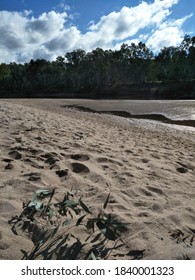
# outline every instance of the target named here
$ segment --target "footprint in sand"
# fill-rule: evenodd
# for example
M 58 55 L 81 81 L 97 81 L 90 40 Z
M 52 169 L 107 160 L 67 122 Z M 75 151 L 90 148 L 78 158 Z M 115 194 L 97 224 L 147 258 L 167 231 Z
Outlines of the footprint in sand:
M 149 185 L 148 190 L 151 190 L 149 191 L 153 192 L 157 194 L 164 195 L 163 191 L 159 188 L 155 187 L 150 187 Z
M 43 155 L 40 156 L 44 158 L 45 158 L 45 163 L 49 163 L 47 164 L 52 165 L 54 164 L 58 161 L 60 160 L 57 158 L 57 154 L 55 153 L 47 153 Z
M 26 176 L 30 178 L 27 179 L 30 181 L 40 181 L 41 179 L 41 173 L 36 172 L 32 172 L 30 173 L 25 174 L 22 176 Z
M 27 164 L 32 165 L 30 166 L 34 167 L 38 169 L 44 169 L 44 166 L 40 165 L 34 161 L 27 157 L 28 158 L 24 158 L 23 161 Z
M 70 164 L 72 165 L 72 171 L 75 173 L 89 173 L 90 172 L 89 168 L 85 165 L 81 163 L 76 163 L 78 162 Z
M 85 161 L 89 160 L 89 156 L 84 154 L 74 154 L 69 157 L 72 159 L 81 161 Z
M 40 149 L 30 148 L 28 148 L 28 152 L 29 152 L 33 155 L 38 155 L 42 153 L 44 151 Z
M 187 173 L 188 171 L 188 169 L 184 167 L 180 167 L 176 168 L 177 172 L 182 173 Z
M 12 163 L 8 163 L 5 167 L 5 170 L 10 170 L 14 169 L 14 165 Z
M 11 246 L 3 242 L 1 242 L 0 246 L 0 250 L 6 250 Z
M 68 175 L 68 169 L 64 169 L 66 170 L 58 170 L 55 172 L 60 178 L 64 177 Z
M 4 158 L 3 161 L 7 163 L 9 163 L 13 161 L 13 159 L 8 158 Z
M 103 157 L 99 157 L 98 159 L 97 157 L 97 162 L 100 163 L 110 162 L 109 161 L 107 158 Z
M 143 163 L 148 163 L 150 161 L 148 159 L 144 158 L 142 160 Z
M 18 160 L 22 158 L 22 154 L 16 150 L 12 150 L 14 151 L 9 152 L 9 155 L 14 159 Z
M 149 209 L 155 212 L 159 212 L 162 213 L 163 209 L 161 204 L 156 202 L 157 203 L 153 203 L 151 206 L 150 208 L 149 206 Z

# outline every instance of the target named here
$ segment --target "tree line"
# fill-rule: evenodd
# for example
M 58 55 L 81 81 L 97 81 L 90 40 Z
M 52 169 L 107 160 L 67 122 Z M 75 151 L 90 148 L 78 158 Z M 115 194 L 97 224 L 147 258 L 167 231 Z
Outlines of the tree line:
M 40 92 L 80 92 L 84 91 L 89 92 L 96 89 L 135 85 L 139 86 L 153 82 L 158 83 L 169 82 L 190 84 L 195 78 L 195 37 L 186 35 L 179 46 L 175 47 L 171 46 L 162 48 L 159 53 L 155 54 L 147 47 L 145 43 L 140 42 L 137 44 L 133 43 L 130 45 L 122 44 L 120 50 L 105 50 L 98 48 L 89 52 L 79 49 L 68 52 L 63 56 L 58 56 L 55 61 L 48 61 L 44 59 L 39 59 L 35 60 L 31 59 L 29 63 L 22 64 L 18 64 L 14 62 L 9 64 L 0 63 L 0 95 L 5 94 L 10 92 L 15 93 L 24 93 L 26 94 Z

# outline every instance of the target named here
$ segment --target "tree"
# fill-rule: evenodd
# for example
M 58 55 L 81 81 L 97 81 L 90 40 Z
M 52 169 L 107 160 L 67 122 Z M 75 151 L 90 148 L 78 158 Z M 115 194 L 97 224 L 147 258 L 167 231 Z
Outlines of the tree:
M 163 48 L 155 57 L 151 50 L 143 42 L 127 44 L 122 44 L 120 50 L 105 50 L 98 48 L 87 53 L 81 49 L 77 49 L 67 53 L 63 56 L 58 56 L 55 61 L 51 62 L 43 59 L 31 60 L 23 65 L 14 63 L 6 64 L 4 63 L 0 64 L 0 88 L 1 92 L 33 92 L 44 91 L 48 92 L 61 91 L 87 91 L 106 88 L 117 87 L 124 85 L 128 86 L 132 84 L 140 85 L 140 84 L 153 81 L 177 81 L 188 84 L 195 78 L 195 37 L 191 37 L 186 35 L 180 45 L 176 47 L 172 46 Z

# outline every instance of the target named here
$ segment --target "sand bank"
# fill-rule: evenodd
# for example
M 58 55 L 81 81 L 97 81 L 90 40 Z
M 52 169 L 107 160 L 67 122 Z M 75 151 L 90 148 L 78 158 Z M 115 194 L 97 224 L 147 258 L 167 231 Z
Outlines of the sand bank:
M 32 241 L 13 234 L 7 221 L 13 216 L 21 212 L 22 202 L 28 200 L 32 193 L 39 188 L 49 188 L 56 187 L 59 193 L 65 191 L 74 189 L 91 208 L 99 209 L 109 192 L 111 202 L 108 207 L 109 211 L 128 224 L 128 230 L 122 237 L 126 245 L 123 250 L 136 250 L 144 251 L 142 259 L 195 259 L 195 251 L 194 244 L 190 245 L 190 239 L 178 243 L 170 237 L 170 232 L 178 228 L 186 235 L 192 236 L 195 229 L 195 143 L 194 134 L 184 131 L 174 130 L 164 127 L 144 126 L 139 122 L 133 121 L 129 122 L 114 116 L 100 115 L 95 113 L 81 112 L 74 109 L 60 107 L 58 103 L 53 100 L 42 101 L 38 100 L 25 100 L 10 101 L 0 100 L 0 197 L 0 259 L 21 259 L 22 255 L 20 249 L 27 250 L 32 247 Z M 59 176 L 59 170 L 68 170 L 66 176 Z M 53 160 L 49 161 L 46 155 L 48 152 Z M 121 257 L 116 255 L 116 259 Z

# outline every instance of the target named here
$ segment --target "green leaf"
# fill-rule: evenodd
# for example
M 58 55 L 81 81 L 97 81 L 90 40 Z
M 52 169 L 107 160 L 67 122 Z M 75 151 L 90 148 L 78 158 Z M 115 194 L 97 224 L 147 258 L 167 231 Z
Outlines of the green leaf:
M 86 214 L 82 216 L 77 220 L 76 225 L 77 226 L 79 226 L 82 221 L 86 215 Z
M 42 202 L 41 201 L 37 201 L 36 206 L 35 204 L 35 209 L 38 211 L 43 209 L 44 206 Z
M 106 224 L 100 221 L 97 221 L 96 224 L 97 226 L 100 230 L 105 228 L 106 226 Z
M 115 241 L 118 237 L 115 232 L 104 223 L 103 223 L 100 221 L 99 220 L 96 224 L 97 226 L 104 235 L 104 236 L 110 240 Z
M 96 260 L 96 258 L 93 252 L 91 252 L 90 256 L 92 260 Z
M 34 207 L 35 207 L 36 203 L 36 201 L 31 201 L 28 205 L 29 208 Z
M 42 210 L 44 206 L 42 202 L 38 200 L 33 200 L 35 201 L 31 201 L 28 205 L 28 207 L 31 207 L 29 208 L 34 207 L 35 207 L 35 208 L 37 211 Z
M 72 200 L 66 200 L 65 203 L 66 206 L 73 209 L 79 204 L 77 203 Z
M 55 228 L 51 235 L 51 238 L 54 237 L 54 236 L 57 232 L 59 228 L 59 225 L 56 227 Z
M 74 218 L 70 210 L 68 210 L 68 212 L 72 219 Z
M 62 224 L 62 226 L 66 226 L 71 224 L 71 221 L 69 220 L 65 220 Z
M 31 201 L 33 201 L 37 199 L 42 199 L 53 194 L 54 194 L 54 190 L 42 189 L 41 189 L 37 190 L 37 191 L 33 193 Z
M 21 251 L 23 255 L 22 260 L 26 259 L 27 261 L 28 259 L 28 252 L 24 250 L 20 249 L 20 251 Z
M 69 198 L 69 196 L 74 197 L 73 193 L 69 192 L 67 192 L 67 201 Z
M 33 201 L 37 199 L 38 197 L 36 193 L 33 193 L 32 196 L 31 201 Z M 28 206 L 29 206 L 29 205 L 28 204 Z
M 109 193 L 103 206 L 103 210 L 104 209 L 106 208 L 109 201 L 110 193 Z
M 54 191 L 52 190 L 44 189 L 40 189 L 35 192 L 37 194 L 42 194 L 47 195 L 52 193 Z
M 54 212 L 49 206 L 47 213 L 46 212 L 47 216 L 48 214 L 49 220 L 51 220 L 52 216 L 53 218 Z
M 116 241 L 114 240 L 118 239 L 118 237 L 115 232 L 108 227 L 105 228 L 100 231 L 106 236 L 104 237 L 108 238 L 109 240 Z
M 91 213 L 88 207 L 83 203 L 81 199 L 79 199 L 80 206 L 82 207 L 84 211 L 90 214 L 91 214 Z
M 51 195 L 53 192 L 53 190 L 43 189 L 39 189 L 41 190 L 37 190 L 36 193 L 40 198 L 40 196 L 43 197 L 41 196 L 45 197 Z
M 91 241 L 91 243 L 94 243 L 99 240 L 102 234 L 102 232 L 98 233 Z

